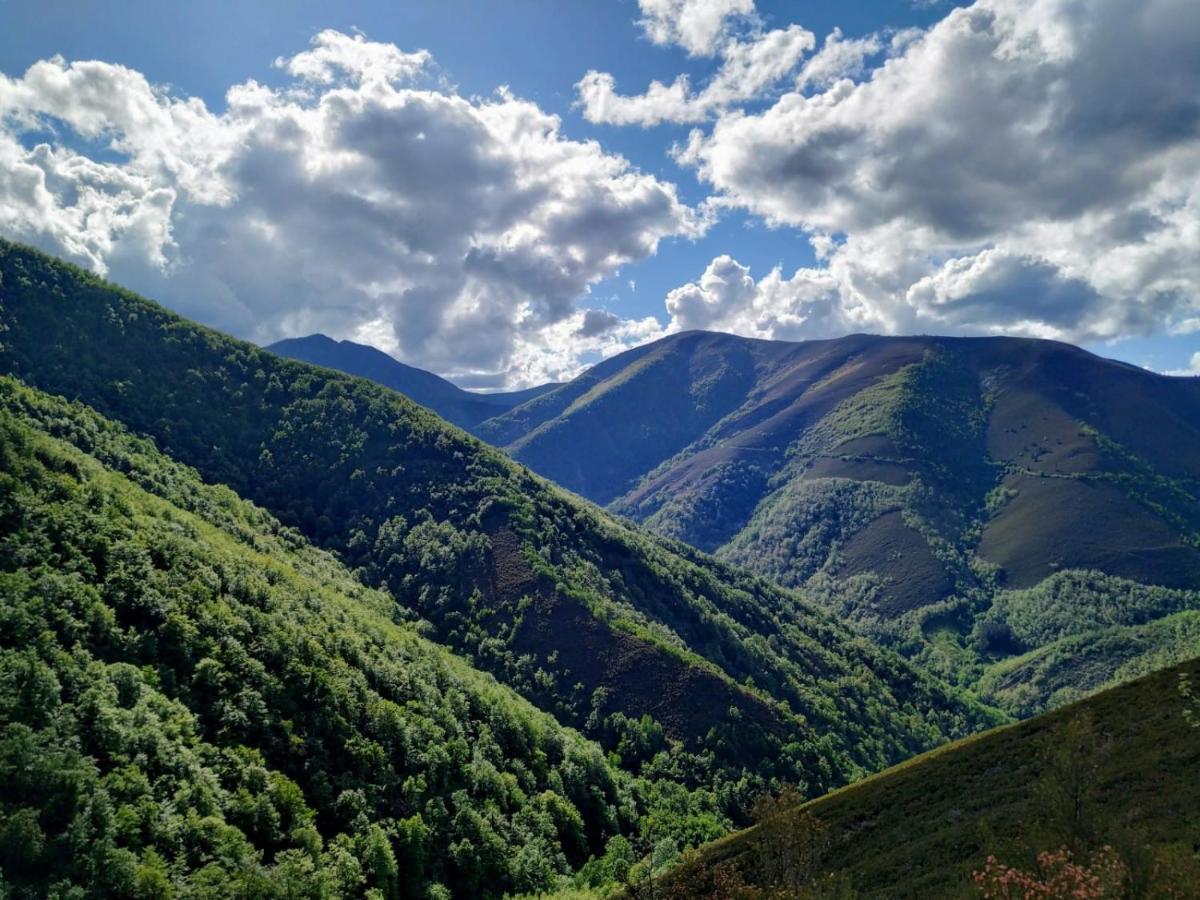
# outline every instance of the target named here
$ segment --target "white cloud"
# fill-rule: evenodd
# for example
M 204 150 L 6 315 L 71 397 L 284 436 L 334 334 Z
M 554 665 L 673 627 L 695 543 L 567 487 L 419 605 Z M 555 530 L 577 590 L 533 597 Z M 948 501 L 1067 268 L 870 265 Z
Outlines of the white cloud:
M 638 319 L 621 319 L 611 314 L 595 310 L 577 310 L 568 317 L 540 330 L 516 346 L 513 367 L 516 384 L 536 384 L 565 381 L 578 376 L 590 363 L 666 335 L 663 326 L 653 317 Z M 480 387 L 498 386 L 485 380 L 475 380 L 474 385 Z M 570 355 L 563 352 L 563 347 L 571 347 Z
M 648 127 L 664 123 L 700 123 L 735 104 L 761 98 L 796 69 L 803 56 L 815 47 L 815 35 L 797 24 L 764 32 L 758 25 L 753 2 L 701 0 L 639 0 L 645 17 L 641 23 L 656 44 L 676 43 L 694 54 L 719 56 L 722 64 L 701 91 L 694 91 L 687 76 L 682 74 L 669 84 L 654 80 L 642 95 L 618 94 L 615 76 L 591 69 L 575 86 L 584 117 L 594 123 Z M 740 17 L 754 24 L 741 35 L 731 26 Z
M 278 57 L 273 64 L 297 78 L 325 84 L 336 81 L 339 73 L 351 77 L 357 82 L 390 82 L 405 81 L 414 77 L 432 61 L 431 55 L 425 49 L 410 54 L 402 52 L 393 44 L 370 42 L 361 34 L 350 35 L 327 29 L 317 34 L 312 40 L 312 49 L 288 58 Z
M 615 78 L 610 74 L 590 70 L 575 87 L 585 117 L 591 122 L 618 125 L 637 125 L 648 127 L 666 122 L 683 123 L 701 122 L 734 104 L 758 98 L 791 73 L 802 58 L 816 44 L 812 33 L 796 25 L 783 29 L 776 29 L 746 40 L 729 43 L 722 50 L 722 65 L 701 91 L 694 92 L 686 75 L 678 76 L 669 86 L 655 80 L 642 95 L 622 95 L 617 92 Z
M 0 232 L 67 256 L 173 305 L 188 315 L 259 341 L 320 329 L 340 337 L 370 333 L 410 363 L 480 382 L 523 384 L 576 367 L 580 354 L 638 338 L 648 325 L 622 321 L 598 332 L 575 301 L 624 265 L 653 254 L 663 238 L 702 234 L 707 218 L 680 201 L 673 185 L 641 172 L 596 143 L 565 138 L 558 118 L 504 91 L 480 100 L 409 85 L 429 64 L 428 54 L 323 31 L 309 49 L 276 65 L 297 79 L 279 90 L 251 82 L 231 86 L 224 112 L 211 111 L 198 99 L 175 97 L 130 69 L 101 62 L 39 61 L 20 78 L 0 77 Z
M 639 23 L 648 38 L 657 45 L 677 45 L 684 48 L 689 54 L 699 56 L 712 56 L 732 39 L 732 34 L 739 23 L 753 23 L 756 19 L 754 0 L 637 0 L 642 16 Z
M 688 283 L 671 291 L 666 299 L 670 331 L 698 329 L 724 331 L 768 339 L 791 340 L 845 333 L 852 325 L 840 306 L 836 279 L 826 271 L 800 268 L 791 278 L 785 278 L 778 266 L 756 283 L 748 268 L 726 254 L 713 259 L 697 282 Z
M 822 264 L 790 279 L 832 278 L 842 320 L 864 329 L 1018 333 L 1087 341 L 1164 330 L 1184 330 L 1200 316 L 1200 82 L 1200 8 L 1191 0 L 1154 0 L 1134 6 L 1111 0 L 1082 4 L 1063 0 L 980 0 L 973 7 L 955 9 L 925 33 L 895 35 L 875 68 L 860 70 L 877 50 L 832 37 L 801 71 L 797 88 L 761 112 L 726 110 L 707 133 L 698 129 L 676 157 L 717 190 L 716 205 L 744 208 L 777 226 L 800 228 L 809 236 Z M 756 334 L 763 299 L 747 292 L 739 322 Z
M 1200 352 L 1196 352 L 1191 357 L 1188 366 L 1182 369 L 1170 370 L 1164 373 L 1168 375 L 1188 377 L 1200 377 Z
M 871 34 L 864 37 L 846 40 L 840 28 L 834 28 L 826 37 L 821 49 L 806 61 L 797 78 L 797 88 L 801 90 L 809 88 L 826 88 L 842 78 L 859 78 L 865 73 L 867 59 L 881 53 L 888 45 L 881 34 Z M 910 38 L 914 36 L 911 31 L 904 31 L 900 40 L 894 39 L 890 42 L 893 47 L 902 47 L 905 37 Z
M 664 122 L 699 122 L 707 118 L 712 108 L 693 93 L 687 75 L 678 76 L 670 85 L 654 80 L 644 93 L 639 95 L 623 95 L 617 92 L 615 76 L 590 69 L 575 86 L 579 104 L 586 119 L 597 124 L 653 126 Z

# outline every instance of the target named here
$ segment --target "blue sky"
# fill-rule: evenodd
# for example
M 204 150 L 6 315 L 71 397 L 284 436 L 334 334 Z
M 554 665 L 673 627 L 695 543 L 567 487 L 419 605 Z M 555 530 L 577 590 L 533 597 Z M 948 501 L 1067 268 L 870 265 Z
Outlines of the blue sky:
M 420 2 L 94 3 L 1 1 L 0 70 L 13 83 L 40 60 L 101 61 L 137 72 L 164 98 L 197 98 L 214 117 L 225 113 L 229 87 L 253 80 L 282 95 L 298 78 L 276 62 L 301 55 L 327 29 L 411 54 L 424 48 L 433 58 L 398 89 L 489 100 L 500 86 L 562 120 L 558 136 L 572 147 L 595 139 L 605 160 L 620 156 L 679 201 L 669 220 L 622 219 L 620 229 L 646 229 L 637 246 L 562 246 L 563 257 L 589 256 L 570 277 L 554 278 L 560 299 L 545 302 L 532 275 L 478 283 L 477 267 L 455 277 L 431 269 L 423 283 L 403 259 L 370 281 L 342 288 L 341 274 L 321 269 L 317 299 L 251 298 L 261 283 L 222 274 L 240 270 L 237 260 L 204 270 L 190 267 L 208 235 L 231 226 L 211 213 L 218 208 L 281 234 L 296 221 L 277 202 L 246 209 L 183 184 L 178 173 L 202 167 L 193 162 L 150 175 L 121 131 L 139 123 L 84 133 L 87 113 L 23 99 L 41 125 L 10 128 L 20 152 L 32 154 L 39 143 L 152 180 L 151 190 L 176 199 L 156 227 L 170 229 L 146 262 L 131 251 L 127 235 L 77 237 L 27 219 L 0 220 L 0 231 L 75 258 L 209 323 L 261 341 L 310 327 L 374 341 L 409 361 L 440 371 L 469 386 L 492 387 L 561 375 L 656 333 L 647 316 L 668 327 L 714 327 L 779 338 L 823 337 L 846 329 L 1035 334 L 1075 340 L 1095 351 L 1159 370 L 1185 370 L 1200 349 L 1195 274 L 1187 265 L 1164 269 L 1186 246 L 1136 260 L 1129 240 L 1096 251 L 1111 260 L 1132 257 L 1125 271 L 1113 272 L 1061 235 L 1096 225 L 1096 205 L 1078 200 L 1077 185 L 1052 184 L 1064 199 L 1049 213 L 1030 197 L 1031 212 L 971 230 L 946 206 L 1008 205 L 1003 195 L 948 190 L 923 218 L 863 200 L 847 211 L 835 197 L 841 177 L 852 195 L 857 172 L 877 172 L 884 187 L 907 173 L 920 183 L 935 152 L 893 170 L 885 160 L 905 151 L 875 146 L 913 131 L 913 122 L 899 122 L 893 135 L 875 135 L 867 122 L 829 126 L 831 135 L 862 127 L 865 137 L 837 152 L 845 171 L 830 170 L 828 194 L 788 175 L 816 159 L 815 151 L 778 160 L 785 97 L 833 96 L 834 83 L 797 90 L 795 77 L 838 27 L 847 40 L 877 35 L 883 46 L 898 33 L 910 36 L 837 74 L 846 92 L 869 85 L 883 65 L 908 65 L 909 93 L 920 87 L 920 42 L 955 48 L 948 2 L 758 3 L 750 14 L 732 13 L 706 51 L 648 37 L 647 12 L 632 0 L 597 2 Z M 685 74 L 694 93 L 704 89 L 734 50 L 792 25 L 812 33 L 811 46 L 785 78 L 687 123 L 608 124 L 586 110 L 578 84 L 588 71 L 612 75 L 619 95 L 640 95 L 654 79 L 668 85 Z M 1047 1 L 1026 16 L 1018 4 L 993 3 L 997 34 L 1007 14 L 1012 28 L 1096 28 Z M 1190 207 L 1174 162 L 1143 193 L 1170 193 L 1162 208 Z M 478 224 L 465 221 L 445 248 L 470 260 L 484 242 Z M 571 325 L 588 308 L 617 324 L 601 340 Z M 1151 2 L 1177 30 L 1193 27 L 1185 5 Z M 968 55 L 962 81 L 1009 78 L 993 59 L 976 73 Z M 923 128 L 954 127 L 958 98 L 942 89 L 946 122 L 913 118 Z M 1188 125 L 1165 103 L 1162 122 L 1136 123 L 1148 134 Z M 488 277 L 509 277 L 515 266 L 488 246 Z M 1134 287 L 1168 296 L 1126 315 Z M 695 128 L 702 136 L 691 161 L 672 158 Z M 1163 149 L 1126 159 L 1131 172 L 1168 157 Z M 612 207 L 626 211 L 630 202 L 610 180 L 601 185 Z M 818 260 L 809 238 L 828 233 L 835 256 Z M 985 184 L 998 164 L 986 159 L 964 169 Z M 1113 197 L 1107 214 L 1114 221 L 1132 205 L 1129 195 Z M 735 156 L 762 157 L 777 186 Z M 523 223 L 508 222 L 496 245 L 507 251 Z M 492 326 L 509 343 L 499 351 L 483 345 Z M 1045 113 L 1047 92 L 1031 95 L 1029 116 Z M 1061 128 L 1053 134 L 1077 158 L 1076 136 Z M 718 213 L 695 225 L 711 197 L 724 198 Z M 505 313 L 479 309 L 501 295 L 511 298 Z M 260 188 L 242 180 L 226 193 L 246 197 Z M 1195 151 L 1185 140 L 1169 147 L 1172 159 Z M 1144 40 L 1162 40 L 1154 21 L 1146 22 Z M 1046 218 L 1038 233 L 1024 233 L 1027 220 Z M 841 266 L 849 273 L 836 285 L 826 275 Z M 874 247 L 887 245 L 887 260 L 873 260 Z M 923 246 L 902 248 L 906 231 Z M 1039 78 L 1038 59 L 1021 82 Z M 1027 305 L 1013 312 L 1006 291 Z M 676 290 L 674 314 L 663 303 Z M 281 257 L 282 272 L 297 264 Z

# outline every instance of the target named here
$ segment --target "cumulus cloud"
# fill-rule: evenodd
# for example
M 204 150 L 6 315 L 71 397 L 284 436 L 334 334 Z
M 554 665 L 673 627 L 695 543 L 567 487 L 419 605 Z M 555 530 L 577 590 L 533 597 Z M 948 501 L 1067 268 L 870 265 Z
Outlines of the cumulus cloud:
M 574 304 L 592 285 L 656 251 L 663 238 L 699 236 L 707 225 L 703 215 L 680 201 L 673 185 L 641 172 L 596 143 L 564 137 L 558 118 L 505 91 L 483 100 L 413 85 L 430 62 L 429 55 L 326 30 L 317 35 L 309 49 L 275 63 L 293 81 L 277 89 L 249 81 L 230 87 L 221 113 L 155 86 L 134 70 L 105 63 L 44 59 L 19 78 L 0 77 L 0 231 L 88 265 L 212 324 L 259 341 L 320 329 L 341 337 L 369 335 L 410 362 L 465 379 L 517 385 L 567 373 L 584 353 L 646 333 L 645 322 L 619 322 L 599 331 Z
M 669 84 L 654 80 L 642 95 L 619 94 L 613 75 L 591 69 L 576 85 L 578 104 L 590 122 L 618 125 L 654 126 L 664 122 L 681 123 L 702 122 L 735 104 L 760 98 L 794 71 L 806 53 L 815 48 L 815 36 L 799 25 L 765 31 L 758 25 L 753 3 L 730 0 L 639 0 L 645 17 L 640 22 L 654 42 L 678 44 L 696 55 L 719 55 L 722 64 L 701 90 L 694 90 L 687 76 L 682 74 Z M 732 27 L 740 19 L 754 24 L 742 35 Z
M 642 16 L 639 23 L 648 38 L 657 45 L 678 45 L 694 56 L 711 56 L 732 39 L 732 34 L 739 24 L 751 24 L 757 21 L 754 0 L 637 0 Z
M 583 319 L 575 334 L 584 337 L 594 337 L 602 334 L 620 325 L 622 321 L 620 317 L 606 310 L 586 309 L 583 313 Z
M 801 268 L 787 279 L 779 266 L 757 281 L 751 276 L 750 269 L 726 254 L 712 261 L 698 280 L 672 290 L 665 300 L 670 319 L 668 330 L 675 331 L 698 329 L 723 331 L 770 339 L 793 340 L 844 333 L 850 325 L 840 306 L 836 279 L 827 271 Z
M 327 28 L 312 39 L 312 49 L 287 57 L 276 58 L 274 65 L 297 78 L 327 84 L 333 82 L 341 75 L 348 75 L 358 82 L 393 82 L 410 80 L 433 61 L 428 51 L 422 50 L 412 53 L 405 53 L 392 44 L 368 41 L 363 34 L 348 35 Z
M 882 34 L 874 33 L 861 38 L 846 39 L 840 28 L 834 28 L 826 37 L 821 49 L 806 61 L 797 78 L 796 83 L 798 89 L 825 88 L 844 78 L 860 78 L 865 72 L 867 60 L 883 51 L 887 45 Z M 907 30 L 893 37 L 889 43 L 894 47 L 902 47 L 905 42 L 915 36 L 914 30 Z
M 760 112 L 726 110 L 708 132 L 696 130 L 676 157 L 716 189 L 718 204 L 748 210 L 776 226 L 798 228 L 809 234 L 821 264 L 790 279 L 830 278 L 844 322 L 873 330 L 1003 331 L 1082 341 L 1160 330 L 1183 330 L 1200 315 L 1200 83 L 1200 8 L 1191 0 L 1154 0 L 1133 6 L 1112 0 L 1081 4 L 1065 0 L 983 0 L 953 11 L 924 33 L 905 32 L 882 44 L 855 45 L 836 34 L 803 67 L 795 88 Z M 759 292 L 745 292 L 743 322 L 761 322 Z M 704 285 L 703 277 L 675 299 L 686 304 Z M 885 58 L 867 70 L 867 61 L 882 49 Z
M 652 316 L 636 319 L 624 319 L 609 313 L 593 310 L 577 310 L 567 318 L 539 330 L 516 346 L 512 367 L 516 375 L 515 384 L 529 384 L 566 381 L 580 374 L 588 365 L 627 349 L 664 336 L 666 332 L 660 322 Z M 493 387 L 497 385 L 484 379 L 472 383 L 479 387 Z M 563 347 L 571 347 L 570 355 L 563 352 Z

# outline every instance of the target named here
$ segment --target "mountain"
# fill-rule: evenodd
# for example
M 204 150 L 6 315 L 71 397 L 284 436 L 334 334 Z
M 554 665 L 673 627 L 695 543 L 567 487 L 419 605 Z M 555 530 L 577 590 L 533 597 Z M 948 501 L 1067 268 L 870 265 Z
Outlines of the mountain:
M 989 854 L 1006 866 L 1036 872 L 1036 852 L 1112 846 L 1133 878 L 1126 892 L 1103 893 L 1085 883 L 1077 893 L 1062 888 L 1027 892 L 1015 878 L 999 897 L 1195 897 L 1200 889 L 1200 862 L 1194 848 L 1200 829 L 1200 730 L 1189 726 L 1179 688 L 1181 675 L 1200 682 L 1199 659 L 1096 694 L 1069 707 L 946 746 L 711 844 L 648 890 L 629 890 L 627 897 L 689 898 L 765 896 L 751 891 L 784 888 L 796 871 L 785 863 L 814 863 L 812 870 L 834 876 L 831 881 L 871 899 L 984 897 L 971 874 L 985 869 Z M 830 890 L 810 896 L 848 896 Z M 1086 849 L 1075 860 L 1086 865 Z
M 153 441 L 159 452 L 191 468 L 208 484 L 224 485 L 336 557 L 361 583 L 391 595 L 393 615 L 515 691 L 556 720 L 600 743 L 612 764 L 631 776 L 670 784 L 656 801 L 677 811 L 649 819 L 650 837 L 692 844 L 744 819 L 750 800 L 759 790 L 786 780 L 818 793 L 1005 718 L 834 621 L 801 597 L 678 543 L 649 535 L 556 488 L 397 393 L 374 383 L 287 359 L 201 327 L 84 271 L 22 246 L 0 242 L 0 369 L 41 390 L 75 400 Z M 377 750 L 349 739 L 342 751 L 369 767 L 378 763 Z M 323 682 L 315 674 L 290 686 L 297 705 Z M 707 805 L 689 800 L 685 791 L 703 791 Z
M 1200 651 L 1196 621 L 1183 613 L 1200 608 L 1200 379 L 1165 377 L 1055 342 L 1026 339 L 850 336 L 836 340 L 787 343 L 689 331 L 614 357 L 579 378 L 479 425 L 475 432 L 548 478 L 637 522 L 807 593 L 840 617 L 1023 715 Z
M 322 366 L 366 378 L 398 391 L 452 423 L 468 429 L 483 421 L 556 388 L 557 384 L 548 384 L 520 391 L 485 394 L 469 392 L 434 374 L 402 363 L 378 349 L 346 340 L 336 341 L 320 333 L 304 337 L 284 339 L 268 346 L 267 350 L 285 357 Z
M 713 816 L 711 800 L 659 775 L 634 779 L 607 760 L 601 749 L 424 637 L 415 623 L 397 620 L 393 597 L 363 585 L 340 563 L 270 516 L 90 411 L 0 377 L 0 779 L 0 886 L 5 897 L 84 896 L 309 897 L 360 896 L 369 889 L 391 897 L 484 896 L 543 889 L 615 840 L 637 839 L 639 818 L 654 817 L 665 795 Z

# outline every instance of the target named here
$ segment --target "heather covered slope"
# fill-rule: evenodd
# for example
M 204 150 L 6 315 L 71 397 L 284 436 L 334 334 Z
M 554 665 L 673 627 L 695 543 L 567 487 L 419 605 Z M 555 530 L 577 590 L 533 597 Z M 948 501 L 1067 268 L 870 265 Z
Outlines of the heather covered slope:
M 686 332 L 608 361 L 575 381 L 479 426 L 479 431 L 537 470 L 645 525 L 811 594 L 840 616 L 971 684 L 980 684 L 1013 710 L 1027 713 L 1200 649 L 1185 618 L 1147 626 L 1200 605 L 1200 379 L 1167 378 L 1054 342 L 1018 339 L 883 338 L 862 335 L 796 344 L 755 341 L 724 335 Z M 1045 628 L 1032 620 L 1041 604 L 1068 595 L 1075 605 L 1071 624 Z M 1121 652 L 1092 654 L 1084 667 L 1060 640 L 1077 649 L 1092 641 Z
M 390 591 L 403 615 L 424 619 L 429 634 L 558 718 L 601 741 L 632 772 L 665 769 L 690 785 L 711 785 L 722 814 L 738 818 L 755 789 L 775 778 L 795 780 L 814 793 L 994 721 L 996 716 L 831 620 L 797 596 L 676 544 L 649 536 L 556 489 L 391 390 L 279 357 L 185 321 L 155 305 L 27 248 L 0 244 L 2 367 L 48 391 L 65 394 L 153 438 L 163 451 L 196 468 L 206 481 L 225 483 L 337 555 L 365 582 Z
M 804 808 L 826 826 L 816 871 L 834 874 L 865 898 L 964 898 L 981 896 L 970 875 L 984 868 L 989 853 L 1012 866 L 1033 871 L 1035 853 L 1071 845 L 1085 861 L 1088 848 L 1113 845 L 1134 877 L 1128 894 L 1079 893 L 1070 896 L 1191 897 L 1200 889 L 1200 862 L 1194 854 L 1200 827 L 1200 731 L 1185 720 L 1187 706 L 1178 688 L 1181 674 L 1200 682 L 1200 662 L 1195 660 L 1102 692 L 1063 709 L 951 744 L 812 802 Z M 755 896 L 730 892 L 730 883 L 780 888 L 773 859 L 789 836 L 769 824 L 725 837 L 704 848 L 696 861 L 680 866 L 654 887 L 656 898 L 684 898 Z M 997 896 L 1069 896 L 1064 893 L 1012 893 Z M 628 897 L 651 895 L 630 890 Z
M 714 425 L 742 405 L 763 372 L 769 370 L 789 348 L 772 342 L 730 341 L 727 336 L 696 332 L 634 350 L 601 364 L 569 383 L 478 426 L 474 431 L 487 441 L 504 447 L 514 457 L 559 484 L 602 504 L 626 494 L 648 470 L 705 435 Z
M 284 339 L 265 348 L 286 357 L 334 369 L 371 380 L 401 392 L 419 404 L 427 407 L 449 422 L 468 429 L 515 406 L 533 399 L 558 386 L 550 384 L 515 392 L 475 393 L 464 390 L 432 373 L 402 363 L 385 353 L 372 347 L 345 340 L 336 341 L 324 335 L 316 334 L 305 337 Z

